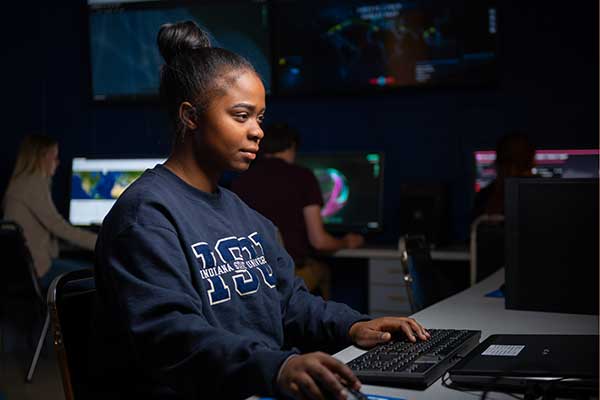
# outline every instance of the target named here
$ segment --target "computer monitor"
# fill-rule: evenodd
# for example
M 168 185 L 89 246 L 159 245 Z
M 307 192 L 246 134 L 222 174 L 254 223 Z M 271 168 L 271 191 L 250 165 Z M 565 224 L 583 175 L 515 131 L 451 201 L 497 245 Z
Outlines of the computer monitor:
M 382 227 L 383 159 L 383 154 L 376 152 L 351 152 L 353 153 L 299 154 L 296 161 L 300 165 L 304 166 L 312 170 L 317 178 L 322 192 L 324 205 L 321 212 L 326 229 L 332 232 L 359 232 L 380 231 Z
M 268 11 L 266 0 L 192 1 L 185 0 L 167 1 L 111 0 L 88 0 L 90 59 L 93 100 L 102 102 L 113 101 L 134 101 L 158 98 L 160 66 L 164 63 L 156 44 L 157 33 L 162 24 L 186 20 L 193 20 L 208 33 L 213 46 L 225 48 L 243 56 L 251 62 L 263 79 L 268 93 L 270 89 L 271 76 L 271 66 L 269 42 Z
M 495 0 L 421 0 L 399 1 L 357 0 L 333 0 L 324 2 L 300 0 L 273 1 L 272 14 L 274 69 L 274 83 L 278 94 L 296 94 L 314 92 L 374 92 L 415 88 L 448 86 L 461 87 L 488 86 L 497 82 L 497 24 Z
M 107 159 L 73 158 L 72 164 L 69 217 L 71 224 L 79 226 L 86 226 L 101 225 L 104 218 L 122 192 L 148 168 L 153 168 L 156 164 L 163 163 L 166 159 L 154 158 Z
M 506 275 L 505 287 L 506 307 L 512 309 L 569 313 L 598 314 L 599 244 L 599 182 L 597 178 L 571 179 L 507 178 L 505 185 Z
M 545 178 L 597 178 L 600 176 L 599 172 L 600 150 L 596 149 L 561 149 L 557 150 L 537 150 L 535 154 L 535 166 L 532 171 L 533 175 Z M 475 185 L 475 191 L 478 192 L 482 189 L 490 184 L 496 177 L 496 170 L 495 166 L 496 152 L 492 150 L 485 151 L 476 151 L 474 154 L 476 174 Z

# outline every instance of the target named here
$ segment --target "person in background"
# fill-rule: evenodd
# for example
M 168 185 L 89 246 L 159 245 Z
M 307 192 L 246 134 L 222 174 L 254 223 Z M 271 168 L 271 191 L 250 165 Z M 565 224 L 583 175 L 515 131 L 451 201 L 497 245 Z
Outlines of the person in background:
M 472 220 L 474 220 L 481 215 L 504 214 L 504 180 L 508 177 L 523 177 L 532 176 L 532 172 L 535 162 L 535 149 L 525 134 L 516 130 L 503 136 L 498 141 L 496 147 L 496 178 L 486 187 L 481 190 L 475 197 Z
M 43 289 L 47 289 L 54 278 L 62 273 L 91 266 L 88 262 L 59 258 L 58 239 L 62 239 L 75 245 L 88 250 L 93 250 L 96 240 L 96 234 L 74 227 L 60 215 L 55 206 L 50 191 L 52 179 L 59 164 L 59 147 L 57 141 L 49 136 L 38 134 L 30 134 L 23 139 L 20 145 L 14 169 L 2 202 L 2 206 L 5 219 L 14 221 L 20 225 L 23 231 L 27 246 L 32 256 L 34 266 Z
M 271 220 L 281 232 L 283 243 L 287 251 L 294 260 L 297 275 L 303 278 L 310 292 L 321 294 L 325 300 L 330 297 L 330 271 L 328 265 L 317 259 L 318 253 L 331 252 L 347 248 L 356 248 L 363 245 L 365 239 L 359 234 L 349 233 L 338 239 L 325 230 L 321 214 L 323 203 L 322 194 L 317 179 L 310 169 L 294 164 L 300 141 L 298 131 L 284 123 L 274 123 L 265 128 L 265 135 L 262 141 L 258 159 L 251 168 L 232 181 L 231 188 L 246 204 Z
M 161 69 L 160 94 L 173 125 L 172 151 L 166 162 L 146 171 L 119 197 L 102 224 L 96 249 L 95 279 L 98 299 L 94 313 L 95 329 L 90 363 L 96 390 L 107 390 L 116 385 L 120 395 L 103 398 L 162 399 L 244 399 L 254 394 L 299 399 L 324 399 L 326 392 L 340 400 L 347 397 L 346 385 L 357 389 L 361 383 L 347 366 L 329 355 L 318 351 L 329 346 L 340 348 L 353 344 L 366 348 L 391 340 L 393 332 L 403 333 L 412 341 L 431 337 L 414 319 L 397 317 L 371 319 L 340 303 L 328 302 L 308 292 L 301 279 L 294 277 L 293 262 L 277 239 L 276 228 L 272 223 L 218 183 L 225 170 L 243 172 L 254 160 L 263 136 L 261 125 L 265 111 L 265 88 L 253 66 L 244 58 L 225 49 L 211 47 L 207 34 L 190 20 L 161 26 L 156 40 L 165 62 Z

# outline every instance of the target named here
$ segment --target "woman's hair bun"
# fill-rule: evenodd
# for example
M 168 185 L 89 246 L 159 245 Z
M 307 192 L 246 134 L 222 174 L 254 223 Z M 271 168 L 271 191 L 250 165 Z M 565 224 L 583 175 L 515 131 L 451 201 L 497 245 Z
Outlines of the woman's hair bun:
M 174 57 L 178 54 L 201 48 L 211 47 L 210 41 L 208 36 L 194 21 L 184 21 L 180 22 L 163 24 L 159 30 L 157 38 L 157 43 L 161 54 L 167 64 L 170 64 Z

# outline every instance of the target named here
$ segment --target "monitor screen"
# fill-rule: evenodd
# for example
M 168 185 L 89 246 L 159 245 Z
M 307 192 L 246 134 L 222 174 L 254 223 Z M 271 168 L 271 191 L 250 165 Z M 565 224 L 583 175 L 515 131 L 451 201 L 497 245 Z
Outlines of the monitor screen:
M 72 224 L 81 226 L 100 225 L 120 194 L 148 168 L 153 168 L 156 164 L 163 163 L 166 159 L 97 159 L 75 158 L 72 161 L 71 185 L 69 215 L 69 219 Z
M 314 92 L 341 92 L 379 90 L 403 87 L 444 86 L 470 86 L 494 83 L 497 79 L 496 68 L 496 10 L 493 0 L 404 0 L 383 2 L 379 0 L 333 0 L 327 1 L 282 0 L 274 2 L 272 12 L 274 72 L 274 82 L 278 93 L 287 94 Z
M 164 62 L 156 46 L 157 34 L 160 27 L 163 23 L 192 20 L 209 33 L 213 47 L 222 47 L 235 52 L 247 58 L 253 65 L 265 83 L 265 89 L 269 92 L 271 80 L 267 6 L 265 1 L 254 0 L 220 1 L 114 1 L 88 0 L 92 90 L 94 100 L 132 100 L 157 98 L 159 89 L 159 69 Z
M 573 149 L 571 150 L 536 150 L 535 159 L 535 166 L 532 170 L 533 175 L 546 178 L 598 178 L 600 175 L 599 161 L 600 163 L 600 150 L 596 149 L 591 149 L 577 150 Z M 475 191 L 478 192 L 492 182 L 496 176 L 495 162 L 497 154 L 493 151 L 477 151 L 474 153 L 476 173 L 475 184 Z
M 383 155 L 379 153 L 363 153 L 299 154 L 295 162 L 312 170 L 318 180 L 322 193 L 324 205 L 321 212 L 327 230 L 337 232 L 360 231 L 358 232 L 378 231 L 382 229 L 383 160 Z

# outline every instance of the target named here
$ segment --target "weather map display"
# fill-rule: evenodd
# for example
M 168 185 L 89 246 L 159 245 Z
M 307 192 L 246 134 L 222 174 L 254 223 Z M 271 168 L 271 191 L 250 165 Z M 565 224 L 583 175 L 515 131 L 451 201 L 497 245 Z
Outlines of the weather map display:
M 108 212 L 116 200 L 130 184 L 134 181 L 148 168 L 153 168 L 156 164 L 163 163 L 165 159 L 96 159 L 74 158 L 72 163 L 70 203 L 69 219 L 72 224 L 81 226 L 100 225 Z
M 358 231 L 362 232 L 371 231 L 379 231 L 382 227 L 383 156 L 379 153 L 338 153 L 322 154 L 298 154 L 297 163 L 312 170 L 318 181 L 321 189 L 324 205 L 320 211 L 327 229 L 331 231 L 340 232 Z
M 600 175 L 600 149 L 560 149 L 558 150 L 537 150 L 535 154 L 535 165 L 531 172 L 535 176 L 545 178 L 598 178 Z M 492 150 L 474 152 L 476 173 L 475 186 L 475 191 L 478 192 L 482 189 L 490 184 L 496 177 L 496 170 L 495 166 L 496 152 Z
M 492 0 L 455 0 L 363 1 L 344 0 L 330 1 L 282 0 L 274 3 L 272 12 L 273 36 L 274 73 L 277 92 L 285 94 L 325 91 L 341 92 L 385 89 L 403 87 L 488 84 L 496 80 L 496 10 Z
M 88 0 L 92 89 L 94 100 L 128 100 L 157 98 L 159 88 L 159 68 L 164 62 L 157 48 L 156 39 L 160 26 L 165 23 L 186 20 L 193 20 L 208 33 L 213 47 L 222 47 L 235 52 L 247 58 L 254 66 L 263 79 L 267 92 L 269 92 L 271 79 L 267 6 L 265 1 L 240 0 L 236 1 L 122 1 Z M 237 12 L 230 12 L 234 6 Z

